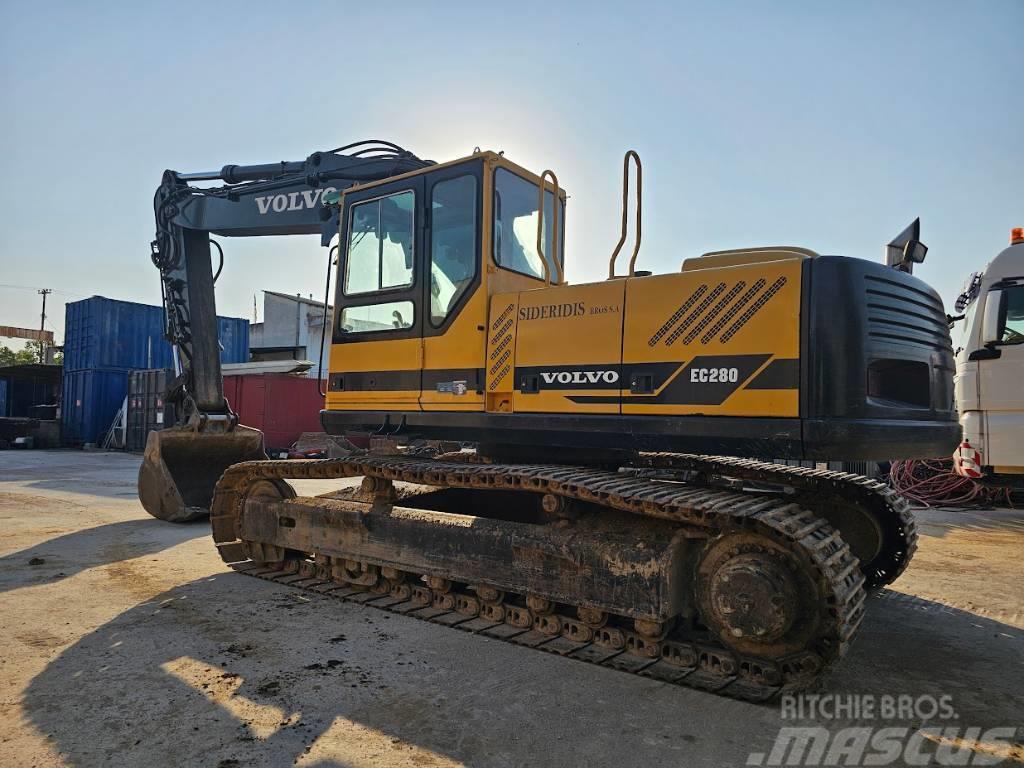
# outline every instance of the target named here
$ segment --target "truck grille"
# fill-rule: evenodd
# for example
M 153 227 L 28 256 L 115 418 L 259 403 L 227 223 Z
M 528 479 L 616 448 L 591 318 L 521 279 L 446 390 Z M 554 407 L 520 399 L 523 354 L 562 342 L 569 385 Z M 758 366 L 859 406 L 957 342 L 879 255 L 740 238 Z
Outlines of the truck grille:
M 930 293 L 881 276 L 865 275 L 868 316 L 868 336 L 883 342 L 898 344 L 911 344 L 941 351 L 950 351 L 952 346 L 944 308 L 940 300 Z

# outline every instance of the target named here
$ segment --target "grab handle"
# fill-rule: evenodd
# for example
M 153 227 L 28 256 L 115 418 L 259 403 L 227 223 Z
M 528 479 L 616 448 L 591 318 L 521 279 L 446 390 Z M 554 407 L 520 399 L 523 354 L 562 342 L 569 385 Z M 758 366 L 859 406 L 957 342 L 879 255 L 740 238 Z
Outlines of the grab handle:
M 615 279 L 615 266 L 617 258 L 626 240 L 628 231 L 627 215 L 629 184 L 629 162 L 632 157 L 636 167 L 636 236 L 634 248 L 629 264 L 629 277 L 635 276 L 635 265 L 640 247 L 642 234 L 641 221 L 642 195 L 642 166 L 638 153 L 632 149 L 625 153 L 623 164 L 623 182 L 622 203 L 621 236 L 609 261 L 609 279 Z
M 554 284 L 559 285 L 564 282 L 564 273 L 558 257 L 559 253 L 559 201 L 558 197 L 559 183 L 557 177 L 553 171 L 549 169 L 541 173 L 538 191 L 538 218 L 536 248 L 543 265 L 545 283 L 550 284 L 550 272 L 543 248 L 543 229 L 545 206 L 546 181 L 549 176 L 553 186 L 553 203 L 551 249 L 552 262 L 555 266 L 559 278 Z

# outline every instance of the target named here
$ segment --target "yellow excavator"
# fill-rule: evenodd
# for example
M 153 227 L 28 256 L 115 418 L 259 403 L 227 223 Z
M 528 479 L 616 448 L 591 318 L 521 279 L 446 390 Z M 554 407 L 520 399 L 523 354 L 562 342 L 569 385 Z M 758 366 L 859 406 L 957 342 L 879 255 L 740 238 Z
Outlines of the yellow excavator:
M 959 439 L 952 391 L 953 355 L 943 305 L 937 293 L 910 272 L 926 255 L 916 221 L 889 244 L 887 264 L 786 246 L 747 248 L 684 259 L 678 272 L 656 275 L 636 269 L 641 239 L 642 169 L 634 151 L 624 159 L 622 231 L 603 281 L 571 286 L 563 273 L 565 194 L 551 170 L 537 175 L 487 150 L 438 165 L 383 141 L 315 153 L 303 161 L 226 167 L 209 173 L 165 173 L 155 201 L 157 236 L 151 247 L 181 373 L 175 385 L 183 423 L 150 436 L 140 473 L 139 496 L 151 515 L 180 521 L 209 513 L 214 541 L 224 561 L 238 572 L 642 675 L 756 701 L 807 686 L 845 653 L 864 613 L 866 593 L 898 578 L 914 552 L 917 533 L 906 502 L 881 483 L 853 474 L 773 463 L 771 459 L 866 460 L 948 455 Z M 338 248 L 323 427 L 354 449 L 342 459 L 267 461 L 260 432 L 241 426 L 223 395 L 217 343 L 210 237 L 315 233 Z M 324 496 L 298 498 L 289 480 L 363 478 Z M 624 256 L 632 188 L 636 188 L 632 253 Z

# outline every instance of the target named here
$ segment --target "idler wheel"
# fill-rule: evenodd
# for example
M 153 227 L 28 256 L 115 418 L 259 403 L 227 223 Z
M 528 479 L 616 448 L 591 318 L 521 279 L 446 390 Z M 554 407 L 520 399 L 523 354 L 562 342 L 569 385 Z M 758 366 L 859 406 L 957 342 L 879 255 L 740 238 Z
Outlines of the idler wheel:
M 797 617 L 795 610 L 799 604 L 792 575 L 774 558 L 763 553 L 747 553 L 730 559 L 712 574 L 709 585 L 710 609 L 716 619 L 734 638 L 751 637 L 765 641 L 777 640 L 790 629 Z
M 253 562 L 262 563 L 278 562 L 302 557 L 302 553 L 295 552 L 266 542 L 258 542 L 245 540 L 243 544 L 246 554 Z M 296 496 L 294 489 L 284 480 L 259 479 L 250 485 L 246 493 L 246 498 L 290 499 Z
M 753 532 L 727 534 L 711 544 L 702 559 L 698 571 L 698 599 L 703 623 L 725 643 L 739 652 L 771 657 L 804 650 L 812 639 L 820 621 L 818 591 L 804 563 L 793 553 L 777 542 Z

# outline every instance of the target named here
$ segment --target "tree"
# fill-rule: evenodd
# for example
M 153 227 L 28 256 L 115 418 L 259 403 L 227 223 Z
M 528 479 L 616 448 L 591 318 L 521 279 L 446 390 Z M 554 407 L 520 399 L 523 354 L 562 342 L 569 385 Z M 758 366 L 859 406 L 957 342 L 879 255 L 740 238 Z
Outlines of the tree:
M 16 352 L 5 346 L 0 346 L 0 365 L 5 366 L 30 364 L 38 362 L 38 343 L 34 343 L 30 341 L 26 343 L 25 348 Z

